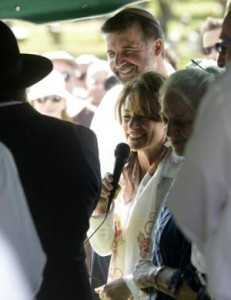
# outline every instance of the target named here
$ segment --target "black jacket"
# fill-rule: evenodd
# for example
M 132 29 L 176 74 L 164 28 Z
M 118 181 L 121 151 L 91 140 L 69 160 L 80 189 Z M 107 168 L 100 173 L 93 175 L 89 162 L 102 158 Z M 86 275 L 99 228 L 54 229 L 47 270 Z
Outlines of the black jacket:
M 85 258 L 83 244 L 89 225 L 89 218 L 96 204 L 100 191 L 101 181 L 97 142 L 94 133 L 90 130 L 81 126 L 42 115 L 37 112 L 27 103 L 0 107 L 0 139 L 11 151 L 15 159 L 26 196 L 43 248 L 47 256 L 47 263 L 44 273 L 44 280 L 40 291 L 37 296 L 37 300 L 72 300 L 77 299 L 86 300 L 91 298 L 88 276 L 84 262 Z

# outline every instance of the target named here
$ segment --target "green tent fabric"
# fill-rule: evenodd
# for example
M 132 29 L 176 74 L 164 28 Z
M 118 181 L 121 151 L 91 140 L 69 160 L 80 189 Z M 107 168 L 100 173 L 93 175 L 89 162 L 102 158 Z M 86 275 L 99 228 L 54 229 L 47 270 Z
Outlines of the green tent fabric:
M 87 1 L 79 0 L 17 0 L 19 1 L 11 0 L 0 0 L 0 19 L 14 19 L 23 20 L 39 24 L 56 21 L 64 20 L 68 20 L 92 17 L 109 13 L 114 11 L 130 3 L 137 2 L 141 2 L 134 0 L 85 0 Z

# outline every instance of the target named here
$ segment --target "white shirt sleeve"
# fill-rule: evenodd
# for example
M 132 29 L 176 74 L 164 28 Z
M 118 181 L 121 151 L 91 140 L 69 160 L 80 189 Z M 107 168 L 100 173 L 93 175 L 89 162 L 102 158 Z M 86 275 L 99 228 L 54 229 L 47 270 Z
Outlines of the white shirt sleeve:
M 107 218 L 106 219 L 102 225 L 102 223 L 105 217 L 105 215 L 99 216 L 92 216 L 90 219 L 90 228 L 87 234 L 89 238 L 93 233 L 93 235 L 89 240 L 93 249 L 98 255 L 105 256 L 110 255 L 111 253 L 114 241 L 115 235 L 113 223 L 114 215 L 113 208 L 108 214 Z
M 0 299 L 9 300 L 31 300 L 31 291 L 27 281 L 24 273 L 18 260 L 18 258 L 14 250 L 10 245 L 7 240 L 1 232 L 0 234 L 0 291 Z
M 18 174 L 12 155 L 4 145 L 0 143 L 0 207 L 0 228 L 16 255 L 24 273 L 32 294 L 35 295 L 38 291 L 42 282 L 42 274 L 46 261 L 46 257 L 44 253 L 33 222 Z
M 107 92 L 100 103 L 95 113 L 90 127 L 95 133 L 97 137 L 99 149 L 99 156 L 101 167 L 101 176 L 103 177 L 106 172 L 113 172 L 114 165 L 115 159 L 114 155 L 114 151 L 117 145 L 122 142 L 126 142 L 125 136 L 121 126 L 116 119 L 115 111 L 117 100 L 122 89 L 122 85 L 118 84 Z

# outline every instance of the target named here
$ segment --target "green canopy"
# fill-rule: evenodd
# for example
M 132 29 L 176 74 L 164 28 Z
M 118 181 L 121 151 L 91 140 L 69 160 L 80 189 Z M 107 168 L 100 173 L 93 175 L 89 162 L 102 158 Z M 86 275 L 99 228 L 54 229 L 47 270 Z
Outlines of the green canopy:
M 0 19 L 13 19 L 24 20 L 39 24 L 40 23 L 44 23 L 63 20 L 67 20 L 83 18 L 87 18 L 112 12 L 117 9 L 127 4 L 134 2 L 141 2 L 136 0 L 85 0 L 87 1 L 79 0 L 17 0 L 19 1 L 11 0 L 0 0 Z

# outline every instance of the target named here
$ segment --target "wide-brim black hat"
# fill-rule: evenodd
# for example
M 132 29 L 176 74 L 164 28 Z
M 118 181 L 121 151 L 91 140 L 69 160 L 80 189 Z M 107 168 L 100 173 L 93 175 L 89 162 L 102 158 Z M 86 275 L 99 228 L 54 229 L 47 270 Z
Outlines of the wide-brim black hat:
M 19 90 L 26 88 L 41 80 L 51 72 L 53 68 L 52 62 L 48 59 L 44 57 L 39 55 L 29 54 L 24 54 L 20 53 L 16 38 L 11 30 L 4 22 L 0 21 L 0 37 L 1 41 L 0 52 L 0 93 Z

